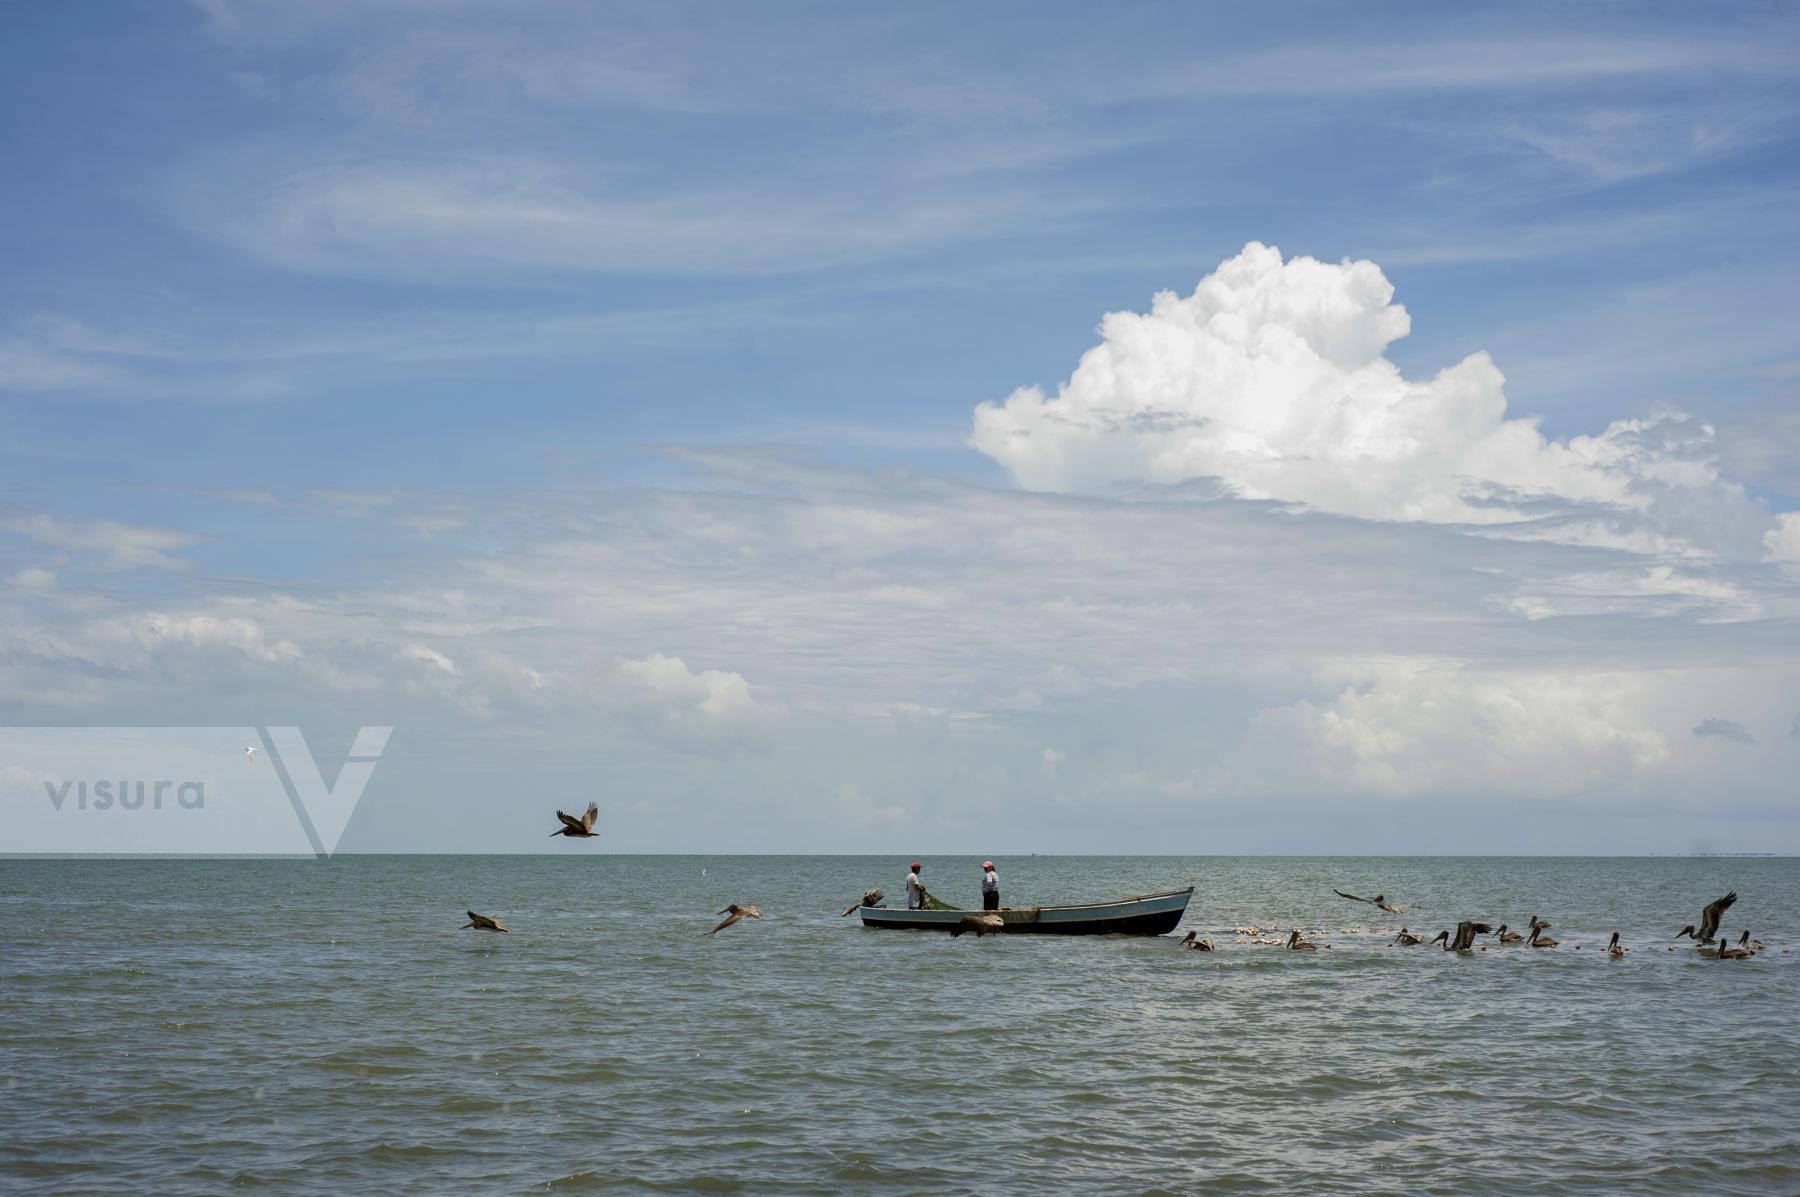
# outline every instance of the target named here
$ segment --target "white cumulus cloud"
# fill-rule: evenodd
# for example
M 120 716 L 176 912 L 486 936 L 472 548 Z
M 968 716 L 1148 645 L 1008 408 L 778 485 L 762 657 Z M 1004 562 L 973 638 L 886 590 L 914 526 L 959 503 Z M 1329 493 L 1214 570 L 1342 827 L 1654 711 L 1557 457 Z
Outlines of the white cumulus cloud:
M 1099 491 L 1130 483 L 1173 484 L 1212 478 L 1239 497 L 1289 502 L 1366 519 L 1485 524 L 1533 523 L 1543 538 L 1598 544 L 1623 533 L 1569 519 L 1571 508 L 1624 517 L 1640 514 L 1666 494 L 1700 490 L 1713 506 L 1746 508 L 1742 490 L 1721 480 L 1711 452 L 1712 430 L 1675 413 L 1615 422 L 1599 435 L 1548 440 L 1532 419 L 1508 418 L 1502 373 L 1485 352 L 1476 352 L 1425 381 L 1406 378 L 1384 352 L 1410 329 L 1410 317 L 1379 267 L 1371 261 L 1328 263 L 1253 242 L 1201 281 L 1190 296 L 1160 292 L 1148 313 L 1114 312 L 1103 317 L 1100 344 L 1089 350 L 1053 397 L 1034 385 L 976 409 L 970 444 L 1006 466 L 1018 483 L 1033 490 Z M 1686 503 L 1673 503 L 1677 534 L 1684 532 Z
M 772 713 L 756 702 L 748 682 L 740 673 L 709 669 L 695 672 L 680 658 L 653 652 L 640 659 L 621 661 L 604 680 L 605 696 L 667 748 L 712 756 L 727 755 L 748 745 Z

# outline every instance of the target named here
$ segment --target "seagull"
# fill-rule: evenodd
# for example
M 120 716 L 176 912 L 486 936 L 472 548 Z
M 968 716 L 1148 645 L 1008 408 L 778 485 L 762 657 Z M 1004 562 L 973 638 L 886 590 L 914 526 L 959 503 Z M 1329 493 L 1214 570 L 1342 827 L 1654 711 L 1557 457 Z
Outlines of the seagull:
M 558 836 L 566 836 L 572 838 L 594 838 L 599 835 L 593 829 L 598 813 L 597 804 L 590 802 L 584 815 L 578 819 L 560 810 L 556 811 L 557 816 L 564 826 L 551 834 L 551 838 Z
M 952 938 L 958 937 L 965 932 L 973 931 L 979 937 L 989 933 L 998 933 L 1004 931 L 1005 923 L 1001 916 L 991 912 L 965 914 L 951 931 Z
M 1607 951 L 1610 957 L 1617 958 L 1622 957 L 1629 949 L 1619 944 L 1619 934 L 1616 930 L 1612 935 Z
M 1181 942 L 1182 947 L 1208 952 L 1216 950 L 1210 939 L 1198 938 L 1196 932 L 1190 930 Z
M 505 927 L 499 918 L 487 916 L 471 911 L 467 911 L 468 923 L 463 925 L 462 929 L 475 929 L 493 932 L 510 933 L 510 929 Z
M 1705 907 L 1698 930 L 1690 924 L 1677 933 L 1676 939 L 1687 936 L 1703 944 L 1711 944 L 1715 937 L 1723 913 L 1735 903 L 1737 896 L 1734 889 Z
M 1553 938 L 1543 937 L 1540 929 L 1534 927 L 1530 937 L 1526 942 L 1527 946 L 1538 948 L 1556 948 L 1560 942 Z
M 1515 931 L 1509 931 L 1507 925 L 1502 924 L 1496 934 L 1497 941 L 1503 945 L 1517 944 L 1524 940 L 1524 935 Z
M 1334 888 L 1333 892 L 1341 897 L 1354 901 L 1371 903 L 1383 911 L 1397 914 L 1403 912 L 1408 906 L 1388 903 L 1383 895 L 1379 894 L 1372 898 L 1365 898 L 1345 893 Z
M 723 929 L 736 923 L 745 917 L 761 919 L 762 915 L 759 909 L 753 905 L 745 905 L 731 904 L 716 913 L 730 915 L 707 934 L 712 935 Z
M 884 891 L 878 888 L 872 888 L 866 891 L 859 903 L 853 904 L 845 909 L 840 917 L 845 917 L 861 907 L 872 907 L 883 900 L 885 896 Z
M 253 764 L 257 749 L 255 746 L 247 746 L 244 750 L 245 759 L 248 764 Z

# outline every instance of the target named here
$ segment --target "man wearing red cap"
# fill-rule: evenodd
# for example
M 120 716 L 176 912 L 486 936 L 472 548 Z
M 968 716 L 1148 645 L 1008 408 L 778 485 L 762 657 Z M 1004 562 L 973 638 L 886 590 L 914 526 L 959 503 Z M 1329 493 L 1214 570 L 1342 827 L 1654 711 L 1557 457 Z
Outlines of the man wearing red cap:
M 919 876 L 922 866 L 920 862 L 914 860 L 910 865 L 911 870 L 905 881 L 908 909 L 914 910 L 923 909 L 923 890 Z
M 983 861 L 983 875 L 981 885 L 984 910 L 999 910 L 999 882 L 993 861 Z

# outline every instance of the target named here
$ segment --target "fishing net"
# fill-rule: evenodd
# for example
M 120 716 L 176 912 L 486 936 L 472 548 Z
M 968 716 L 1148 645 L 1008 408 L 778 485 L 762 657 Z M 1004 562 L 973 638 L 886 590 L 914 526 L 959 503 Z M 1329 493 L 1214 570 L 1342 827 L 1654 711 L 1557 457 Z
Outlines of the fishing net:
M 928 910 L 956 910 L 960 908 L 942 901 L 927 891 L 921 885 L 921 908 Z

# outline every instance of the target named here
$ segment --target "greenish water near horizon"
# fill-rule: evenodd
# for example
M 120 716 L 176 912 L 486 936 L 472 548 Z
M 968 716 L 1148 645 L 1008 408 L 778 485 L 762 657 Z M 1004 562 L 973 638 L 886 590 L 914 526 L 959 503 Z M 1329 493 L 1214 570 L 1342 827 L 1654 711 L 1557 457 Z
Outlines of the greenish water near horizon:
M 992 937 L 868 931 L 837 913 L 873 884 L 900 902 L 904 857 L 647 856 L 600 853 L 548 856 L 357 856 L 310 859 L 1 859 L 0 1189 L 31 1193 L 654 1192 L 831 1193 L 1780 1193 L 1800 1191 L 1799 864 L 1775 857 L 996 857 L 1008 905 L 1096 900 L 1195 885 L 1185 924 L 1221 943 L 1215 954 L 1178 951 L 1173 939 Z M 1399 922 L 1429 934 L 1467 917 L 1521 925 L 1534 913 L 1552 920 L 1561 948 L 1457 954 L 1387 947 Z M 1673 933 L 1729 888 L 1740 894 L 1723 925 L 1767 940 L 1770 950 L 1741 964 L 1667 951 Z M 975 903 L 979 857 L 927 857 L 926 885 L 946 900 Z M 1306 954 L 1236 943 L 1231 928 L 1250 923 L 1312 929 L 1332 950 Z M 767 917 L 705 936 L 726 902 L 757 902 Z M 1413 904 L 1398 918 L 1332 896 L 1333 887 Z M 504 917 L 510 936 L 457 930 L 466 908 Z M 1620 961 L 1600 953 L 1614 928 L 1634 950 Z

